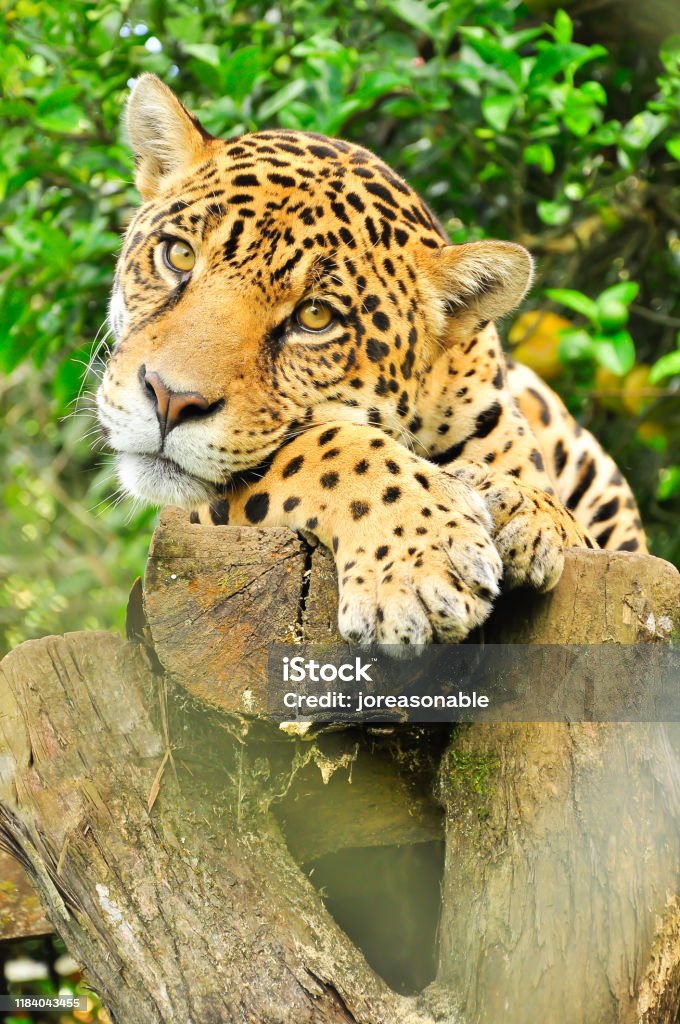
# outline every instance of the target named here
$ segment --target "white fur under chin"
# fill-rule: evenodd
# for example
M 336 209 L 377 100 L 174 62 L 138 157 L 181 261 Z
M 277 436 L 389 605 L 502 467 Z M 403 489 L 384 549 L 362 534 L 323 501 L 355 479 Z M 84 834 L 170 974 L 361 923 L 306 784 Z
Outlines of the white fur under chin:
M 211 485 L 192 476 L 170 461 L 150 455 L 144 455 L 124 453 L 117 457 L 117 472 L 123 488 L 130 495 L 153 505 L 173 505 L 189 509 L 195 508 L 212 500 L 216 493 Z

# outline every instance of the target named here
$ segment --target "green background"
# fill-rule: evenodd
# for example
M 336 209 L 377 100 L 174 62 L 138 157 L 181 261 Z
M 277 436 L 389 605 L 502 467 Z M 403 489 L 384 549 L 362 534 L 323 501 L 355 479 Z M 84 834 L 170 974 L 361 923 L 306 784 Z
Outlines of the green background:
M 0 248 L 0 441 L 2 512 L 0 539 L 0 650 L 31 637 L 70 629 L 121 626 L 128 587 L 142 570 L 155 514 L 118 500 L 109 457 L 97 441 L 91 409 L 100 361 L 87 368 L 99 339 L 106 354 L 106 304 L 121 233 L 137 200 L 120 118 L 131 78 L 146 70 L 161 75 L 213 133 L 229 136 L 267 126 L 302 128 L 349 137 L 373 148 L 423 193 L 455 241 L 496 236 L 528 244 L 538 259 L 539 277 L 520 317 L 503 325 L 522 357 L 547 375 L 582 421 L 599 435 L 634 483 L 655 553 L 680 563 L 680 373 L 678 285 L 680 274 L 680 66 L 680 21 L 673 4 L 581 4 L 566 11 L 502 0 L 384 0 L 260 2 L 47 3 L 17 0 L 0 4 L 0 191 L 3 230 Z

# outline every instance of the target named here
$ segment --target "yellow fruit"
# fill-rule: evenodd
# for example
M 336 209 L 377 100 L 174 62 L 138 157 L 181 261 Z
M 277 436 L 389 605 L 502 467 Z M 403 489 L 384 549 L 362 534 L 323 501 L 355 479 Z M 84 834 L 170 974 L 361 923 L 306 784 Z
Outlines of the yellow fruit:
M 646 420 L 638 426 L 636 433 L 639 438 L 652 448 L 656 450 L 664 450 L 666 443 L 666 435 L 663 425 L 657 422 L 650 420 Z
M 651 405 L 658 393 L 658 389 L 649 383 L 650 367 L 644 364 L 637 364 L 627 375 L 623 384 L 623 403 L 627 411 L 635 415 L 640 415 Z
M 624 412 L 623 396 L 622 392 L 623 382 L 620 377 L 604 367 L 598 365 L 595 375 L 593 394 L 599 405 L 608 410 L 620 413 Z
M 573 326 L 568 320 L 550 311 L 532 310 L 519 315 L 509 332 L 508 341 L 512 349 L 512 357 L 536 371 L 544 380 L 551 380 L 561 375 L 563 366 L 559 358 L 559 331 Z

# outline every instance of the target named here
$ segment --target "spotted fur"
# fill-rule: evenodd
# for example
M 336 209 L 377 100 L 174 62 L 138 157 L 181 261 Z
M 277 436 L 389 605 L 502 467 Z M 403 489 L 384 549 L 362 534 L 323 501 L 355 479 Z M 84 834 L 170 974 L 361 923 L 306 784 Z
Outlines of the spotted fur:
M 128 110 L 128 126 L 137 161 L 137 181 L 144 203 L 130 224 L 117 272 L 109 316 L 117 342 L 98 395 L 101 428 L 117 455 L 121 482 L 131 494 L 156 503 L 175 503 L 197 511 L 207 504 L 211 522 L 286 526 L 312 534 L 333 551 L 338 566 L 341 632 L 350 640 L 407 643 L 460 639 L 486 618 L 501 585 L 552 588 L 560 577 L 565 546 L 583 545 L 645 550 L 644 538 L 631 492 L 610 458 L 571 418 L 552 391 L 524 367 L 507 365 L 493 321 L 518 304 L 531 280 L 531 259 L 522 247 L 499 241 L 450 246 L 430 211 L 407 184 L 370 152 L 347 142 L 303 132 L 266 130 L 226 142 L 210 137 L 159 80 L 146 74 L 135 84 Z M 294 312 L 306 298 L 330 308 L 333 319 L 321 333 L 303 330 Z M 167 246 L 175 238 L 190 246 L 196 258 L 192 272 L 178 274 L 166 261 Z

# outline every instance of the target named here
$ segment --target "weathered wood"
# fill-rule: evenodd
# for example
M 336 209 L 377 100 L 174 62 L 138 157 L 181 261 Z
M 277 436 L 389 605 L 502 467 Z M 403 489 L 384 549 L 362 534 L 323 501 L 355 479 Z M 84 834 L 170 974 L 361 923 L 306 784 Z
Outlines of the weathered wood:
M 444 821 L 442 807 L 434 797 L 433 782 L 442 748 L 438 733 L 423 728 L 400 731 L 390 736 L 376 736 L 359 729 L 319 736 L 303 746 L 302 762 L 286 793 L 277 801 L 275 809 L 292 852 L 298 862 L 305 863 L 341 849 L 412 844 L 444 839 Z
M 267 705 L 267 645 L 276 642 L 337 642 L 337 582 L 332 558 L 324 548 L 309 549 L 285 529 L 188 526 L 185 514 L 167 509 L 155 534 L 144 584 L 145 607 L 154 646 L 162 665 L 196 697 L 226 711 L 264 712 Z M 565 644 L 667 640 L 680 623 L 680 573 L 669 563 L 645 554 L 580 550 L 567 551 L 565 572 L 558 586 L 548 596 L 525 591 L 502 598 L 494 614 L 478 634 L 488 643 Z
M 680 952 L 670 941 L 679 927 L 667 894 L 677 894 L 680 883 L 680 830 L 676 810 L 677 754 L 660 726 L 572 726 L 554 725 L 503 725 L 456 730 L 442 768 L 441 799 L 447 811 L 447 871 L 444 877 L 440 972 L 428 995 L 439 1013 L 460 1005 L 467 1020 L 483 1023 L 501 1018 L 508 1024 L 552 1015 L 555 1006 L 566 1006 L 559 1024 L 629 1021 L 633 1014 L 666 1024 L 675 1020 Z M 680 575 L 667 562 L 639 554 L 569 551 L 563 578 L 551 595 L 515 594 L 504 597 L 477 638 L 489 643 L 573 644 L 654 642 L 668 639 L 680 625 Z M 298 555 L 298 570 L 288 578 L 286 601 L 293 604 L 301 571 L 305 582 L 298 595 L 298 639 L 337 642 L 336 580 L 331 556 L 319 549 Z M 338 833 L 331 814 L 324 814 L 322 795 L 305 803 L 304 774 L 289 796 L 289 806 L 302 812 L 286 819 L 292 836 L 299 828 L 300 848 L 325 852 L 324 837 Z M 188 533 L 180 518 L 166 519 L 158 530 L 163 542 L 179 533 L 212 581 L 219 570 L 200 530 Z M 489 782 L 492 791 L 462 793 L 456 787 L 456 773 L 445 774 L 445 765 L 457 765 L 459 777 L 495 764 L 500 782 Z M 333 795 L 339 798 L 349 843 L 375 842 L 370 824 L 360 827 L 344 805 L 343 775 L 337 774 Z M 154 618 L 159 601 L 150 602 L 147 583 L 147 608 L 158 655 L 169 671 L 175 672 L 174 648 L 165 644 Z M 248 682 L 252 710 L 265 706 L 266 667 L 264 659 Z M 366 791 L 384 794 L 386 780 L 397 794 L 395 764 L 390 763 L 384 779 L 375 764 L 368 773 Z M 218 626 L 211 643 L 222 648 L 222 674 L 231 677 L 234 653 Z M 597 696 L 605 703 L 620 681 L 604 677 L 594 681 Z M 219 559 L 230 561 L 232 542 L 226 527 Z M 266 640 L 284 642 L 288 637 L 266 624 Z M 258 548 L 281 542 L 259 530 Z M 626 767 L 632 780 L 629 789 L 620 786 Z M 608 847 L 603 841 L 603 822 L 609 822 Z M 379 800 L 389 817 L 390 801 Z M 236 690 L 228 698 L 243 700 Z
M 282 763 L 276 730 L 267 772 L 262 743 L 251 753 L 245 721 L 215 724 L 186 708 L 186 697 L 165 699 L 141 649 L 107 633 L 83 633 L 25 643 L 5 658 L 0 667 L 0 754 L 0 830 L 4 844 L 19 855 L 51 918 L 117 1024 L 186 1024 L 191 1021 L 231 1024 L 432 1024 L 431 1015 L 388 989 L 324 909 L 314 889 L 293 862 L 268 807 L 290 772 L 290 740 Z
M 299 634 L 300 604 L 305 568 L 305 549 L 299 539 L 287 529 L 216 528 L 189 524 L 186 515 L 175 510 L 165 510 L 152 541 L 144 581 L 144 603 L 155 646 L 165 668 L 179 679 L 184 680 L 190 692 L 204 702 L 233 711 L 252 712 L 261 700 L 266 678 L 267 647 L 273 638 L 292 643 Z
M 680 725 L 641 724 L 503 724 L 459 728 L 441 765 L 441 795 L 447 810 L 447 860 L 456 867 L 445 873 L 440 931 L 440 969 L 430 994 L 436 1005 L 439 991 L 446 1002 L 455 991 L 463 1019 L 478 1024 L 522 1024 L 527 1020 L 557 1020 L 562 1024 L 627 1024 L 634 1021 L 676 1024 L 679 1002 L 680 961 L 678 896 L 680 891 Z
M 629 643 L 668 640 L 680 626 L 680 572 L 667 561 L 645 554 L 621 552 L 591 551 L 580 549 L 567 552 L 564 574 L 557 587 L 546 596 L 523 590 L 520 601 L 516 592 L 503 599 L 484 631 L 486 639 L 493 643 L 570 644 Z
M 361 729 L 290 737 L 261 720 L 266 694 L 266 655 L 270 642 L 337 641 L 335 579 L 331 557 L 284 532 L 189 526 L 180 512 L 165 512 L 156 535 L 145 580 L 146 619 L 133 599 L 130 630 L 155 650 L 102 634 L 78 634 L 25 644 L 6 659 L 0 673 L 0 834 L 25 867 L 52 919 L 120 1024 L 173 1024 L 195 1019 L 254 1024 L 423 1024 L 520 1024 L 537 1018 L 569 1024 L 676 1024 L 680 975 L 680 773 L 678 729 L 652 725 L 505 725 L 458 727 L 445 753 L 437 729 Z M 335 923 L 293 860 L 312 862 L 348 848 L 426 843 L 446 827 L 439 974 L 420 999 L 399 998 L 386 987 Z M 546 597 L 516 594 L 502 601 L 482 633 L 483 640 L 555 643 L 661 641 L 677 630 L 680 616 L 680 576 L 667 564 L 647 556 L 570 552 L 560 587 Z M 439 765 L 437 798 L 431 790 L 433 765 Z

